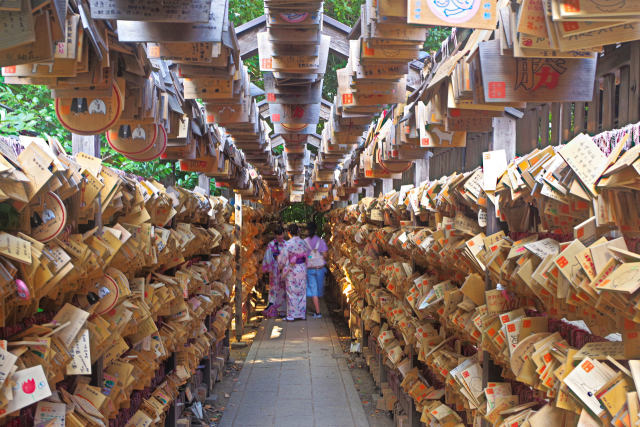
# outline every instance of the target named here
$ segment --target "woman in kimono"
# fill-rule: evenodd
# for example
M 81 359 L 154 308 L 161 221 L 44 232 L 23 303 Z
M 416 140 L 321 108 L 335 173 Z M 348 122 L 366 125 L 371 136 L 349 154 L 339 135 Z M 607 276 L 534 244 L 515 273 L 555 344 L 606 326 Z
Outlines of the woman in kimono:
M 298 226 L 292 223 L 288 230 L 290 238 L 285 244 L 283 249 L 278 259 L 284 279 L 287 301 L 287 320 L 292 321 L 299 319 L 306 319 L 306 288 L 307 280 L 306 261 L 309 254 L 310 250 L 306 242 L 298 236 Z
M 267 246 L 262 265 L 262 272 L 269 272 L 269 283 L 268 306 L 263 312 L 264 316 L 273 318 L 277 316 L 284 317 L 286 309 L 285 290 L 284 282 L 278 262 L 278 258 L 285 244 L 284 235 L 284 228 L 279 224 L 274 231 L 275 237 Z

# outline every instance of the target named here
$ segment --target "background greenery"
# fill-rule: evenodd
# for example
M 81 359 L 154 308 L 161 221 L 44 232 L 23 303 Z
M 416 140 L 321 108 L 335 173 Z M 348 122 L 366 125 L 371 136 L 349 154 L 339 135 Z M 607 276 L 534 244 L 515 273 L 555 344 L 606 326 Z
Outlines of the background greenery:
M 7 135 L 17 135 L 21 134 L 37 136 L 46 134 L 57 138 L 63 145 L 67 151 L 71 153 L 71 134 L 58 123 L 50 93 L 46 86 L 22 85 L 11 86 L 3 83 L 0 76 L 0 111 L 4 116 L 0 122 L 0 133 Z M 164 180 L 174 174 L 177 184 L 186 188 L 194 188 L 198 182 L 197 174 L 181 172 L 174 162 L 156 160 L 149 162 L 133 162 L 111 149 L 102 135 L 102 156 L 106 163 L 125 171 L 141 176 Z M 327 0 L 324 4 L 325 14 L 351 27 L 357 20 L 364 0 Z M 263 0 L 230 0 L 229 4 L 230 18 L 236 27 L 264 14 Z M 323 88 L 323 98 L 332 102 L 337 92 L 336 70 L 346 67 L 346 61 L 330 53 Z M 433 52 L 439 49 L 441 43 L 450 33 L 450 27 L 433 27 L 430 31 L 424 46 L 424 51 Z M 245 61 L 253 82 L 260 87 L 264 87 L 256 56 Z M 215 181 L 212 179 L 212 190 L 215 191 Z M 322 123 L 317 130 L 321 131 Z

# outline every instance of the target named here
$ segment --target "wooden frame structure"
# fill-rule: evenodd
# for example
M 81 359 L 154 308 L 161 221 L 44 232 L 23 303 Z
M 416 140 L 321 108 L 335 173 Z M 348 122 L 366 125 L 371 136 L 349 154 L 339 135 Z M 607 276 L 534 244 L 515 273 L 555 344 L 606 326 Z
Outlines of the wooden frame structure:
M 243 60 L 254 56 L 258 54 L 258 48 L 257 35 L 266 29 L 266 16 L 263 15 L 237 27 L 236 34 L 240 48 L 240 55 Z M 323 25 L 322 34 L 331 37 L 330 52 L 335 54 L 344 59 L 349 58 L 349 41 L 348 36 L 351 30 L 350 27 L 326 15 L 323 15 Z

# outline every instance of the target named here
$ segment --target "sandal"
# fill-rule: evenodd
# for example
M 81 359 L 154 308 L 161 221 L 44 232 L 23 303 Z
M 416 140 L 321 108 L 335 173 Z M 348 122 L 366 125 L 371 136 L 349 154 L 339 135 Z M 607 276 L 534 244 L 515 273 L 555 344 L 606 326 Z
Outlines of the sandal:
M 268 318 L 274 318 L 278 315 L 276 307 L 273 305 L 272 305 L 268 307 L 262 312 L 263 316 L 267 317 Z

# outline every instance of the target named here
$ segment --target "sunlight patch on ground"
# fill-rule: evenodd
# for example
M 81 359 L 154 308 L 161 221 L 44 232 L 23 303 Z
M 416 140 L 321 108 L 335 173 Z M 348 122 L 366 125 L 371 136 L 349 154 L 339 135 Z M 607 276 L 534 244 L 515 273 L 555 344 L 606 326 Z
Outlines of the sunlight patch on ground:
M 278 326 L 274 326 L 271 332 L 270 339 L 276 339 L 280 337 L 282 332 L 283 328 Z

